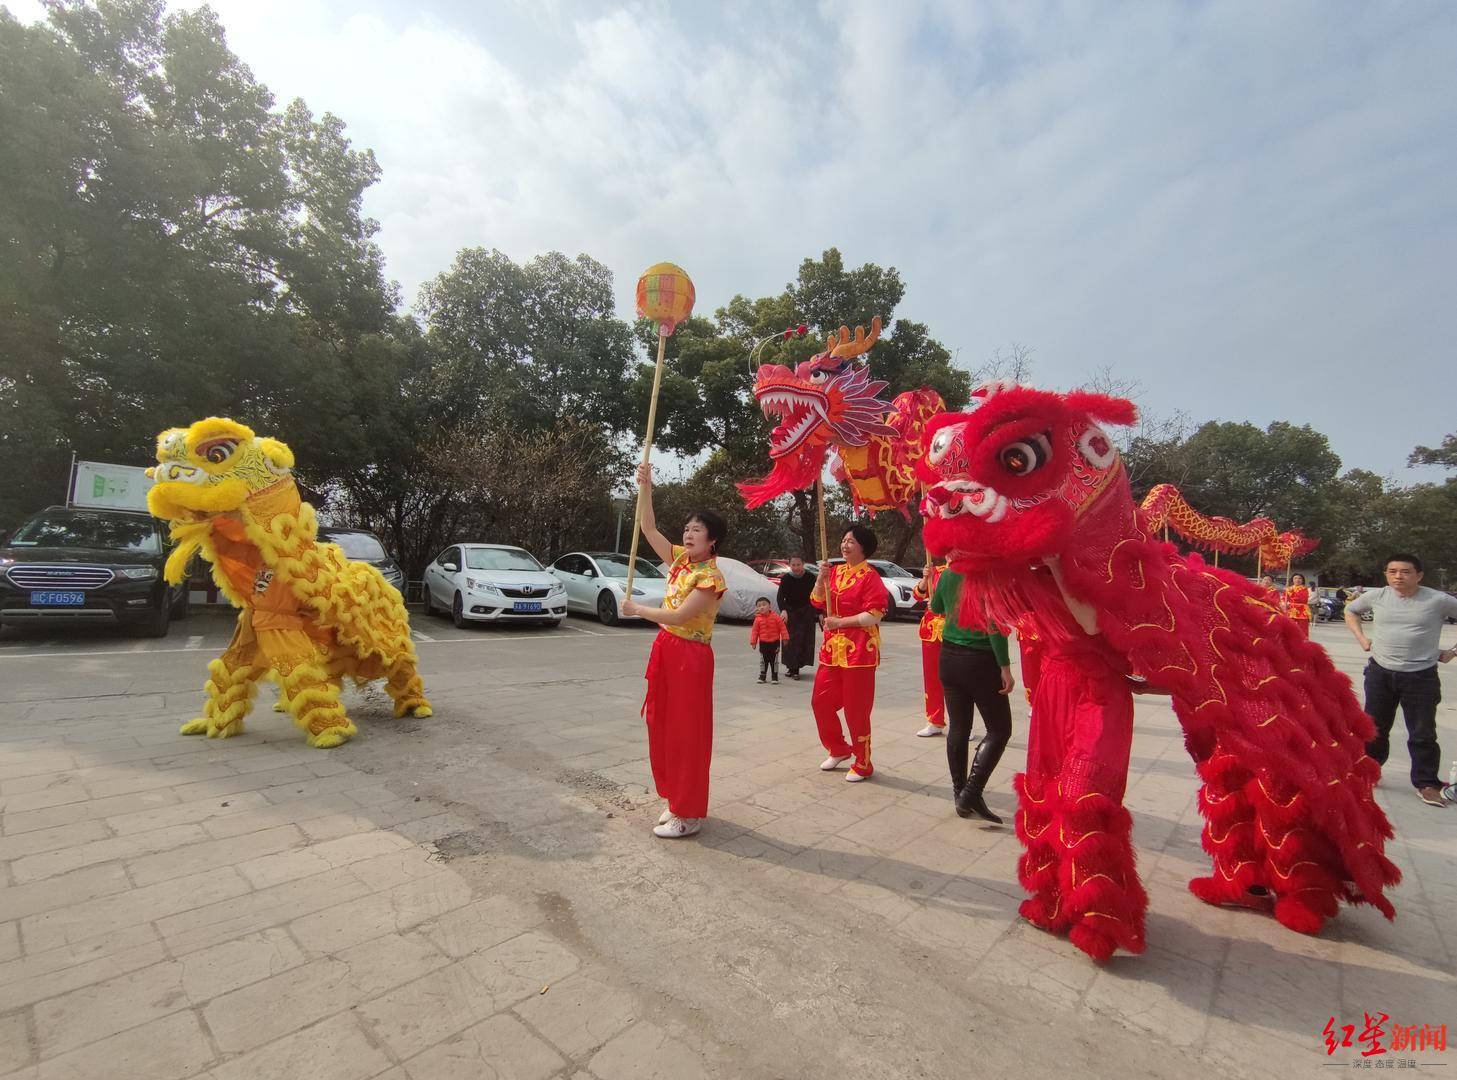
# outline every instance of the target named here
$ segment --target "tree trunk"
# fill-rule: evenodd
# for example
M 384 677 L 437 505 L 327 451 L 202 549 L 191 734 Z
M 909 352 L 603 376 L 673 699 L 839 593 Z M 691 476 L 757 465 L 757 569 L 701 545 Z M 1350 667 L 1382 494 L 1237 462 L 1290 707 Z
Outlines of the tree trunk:
M 792 492 L 799 521 L 798 535 L 800 540 L 800 554 L 808 561 L 816 561 L 821 557 L 817 549 L 817 509 L 813 489 L 805 489 Z
M 913 543 L 919 534 L 920 519 L 918 515 L 908 522 L 902 515 L 896 514 L 894 553 L 891 560 L 897 564 L 904 566 L 906 557 Z

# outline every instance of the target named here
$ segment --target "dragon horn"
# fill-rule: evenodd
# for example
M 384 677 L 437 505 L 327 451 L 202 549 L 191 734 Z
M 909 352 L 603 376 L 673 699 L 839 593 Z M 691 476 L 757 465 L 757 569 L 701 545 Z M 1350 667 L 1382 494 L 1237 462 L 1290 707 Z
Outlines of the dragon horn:
M 831 334 L 827 342 L 829 354 L 840 359 L 849 359 L 865 353 L 878 339 L 882 325 L 880 316 L 875 316 L 872 320 L 870 332 L 867 336 L 864 326 L 857 326 L 852 340 L 848 327 L 842 325 L 838 332 L 838 341 L 835 334 Z

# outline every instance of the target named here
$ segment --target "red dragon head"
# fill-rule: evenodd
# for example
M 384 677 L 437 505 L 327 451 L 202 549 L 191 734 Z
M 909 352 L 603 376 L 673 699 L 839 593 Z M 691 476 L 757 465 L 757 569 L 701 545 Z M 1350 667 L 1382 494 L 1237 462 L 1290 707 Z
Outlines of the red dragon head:
M 959 571 L 971 572 L 1026 565 L 1064 552 L 1081 520 L 1094 509 L 1132 503 L 1119 454 L 1097 421 L 1121 425 L 1133 423 L 1137 412 L 1130 401 L 1088 392 L 1057 393 L 1037 390 L 1004 381 L 985 384 L 973 392 L 974 412 L 939 415 L 925 430 L 925 451 L 918 469 L 927 492 L 922 502 L 925 545 L 932 554 L 947 556 Z
M 821 473 L 830 443 L 862 447 L 874 436 L 895 434 L 882 418 L 891 404 L 878 396 L 888 384 L 870 378 L 867 368 L 853 362 L 877 341 L 882 325 L 878 316 L 873 319 L 868 336 L 863 327 L 856 327 L 853 339 L 847 326 L 828 336 L 826 349 L 793 369 L 769 363 L 759 367 L 753 393 L 765 415 L 779 421 L 771 436 L 770 454 L 775 464 L 770 474 L 760 480 L 738 485 L 750 510 L 786 492 L 810 486 Z

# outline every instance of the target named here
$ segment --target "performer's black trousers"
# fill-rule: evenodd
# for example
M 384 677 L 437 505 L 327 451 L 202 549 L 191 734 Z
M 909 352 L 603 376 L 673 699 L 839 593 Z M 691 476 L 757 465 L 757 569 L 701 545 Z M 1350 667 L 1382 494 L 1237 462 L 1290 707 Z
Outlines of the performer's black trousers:
M 801 668 L 812 666 L 815 647 L 815 633 L 818 615 L 817 609 L 807 605 L 800 608 L 789 608 L 785 613 L 789 634 L 784 651 L 784 666 L 788 674 L 796 675 Z
M 968 773 L 968 757 L 974 707 L 980 712 L 987 731 L 981 745 L 987 752 L 988 773 L 1007 745 L 1011 734 L 1011 713 L 1009 696 L 1001 693 L 1001 671 L 995 655 L 988 649 L 976 649 L 943 640 L 938 670 L 944 693 L 946 722 L 946 751 L 953 786 L 959 790 L 965 784 Z
M 1436 666 L 1414 672 L 1389 671 L 1371 659 L 1366 667 L 1364 677 L 1365 711 L 1375 723 L 1378 735 L 1367 747 L 1367 753 L 1383 766 L 1389 755 L 1391 732 L 1399 704 L 1407 727 L 1411 782 L 1416 789 L 1442 786 L 1438 776 L 1441 758 L 1436 729 L 1436 708 L 1441 699 L 1441 686 Z
M 771 672 L 774 680 L 778 680 L 778 665 L 779 643 L 775 642 L 761 642 L 758 647 L 761 655 L 760 676 L 761 680 L 765 678 L 766 673 Z

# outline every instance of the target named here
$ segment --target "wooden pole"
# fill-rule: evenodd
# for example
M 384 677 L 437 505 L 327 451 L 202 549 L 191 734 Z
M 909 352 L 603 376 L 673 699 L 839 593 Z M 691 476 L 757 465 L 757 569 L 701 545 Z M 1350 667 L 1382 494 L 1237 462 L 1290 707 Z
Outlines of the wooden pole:
M 655 417 L 664 363 L 667 334 L 660 325 L 655 370 L 646 427 L 642 461 L 643 466 L 649 464 L 655 424 Z M 625 592 L 625 598 L 630 601 L 641 532 L 641 492 L 640 488 L 635 504 L 633 527 Z
M 827 532 L 823 480 L 821 474 L 816 481 L 816 495 L 818 510 L 819 557 L 822 564 L 828 557 Z
M 1257 547 L 1257 580 L 1263 576 L 1262 567 L 1262 550 Z

